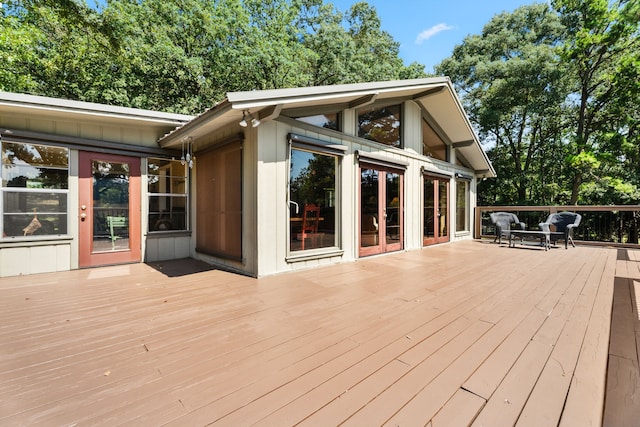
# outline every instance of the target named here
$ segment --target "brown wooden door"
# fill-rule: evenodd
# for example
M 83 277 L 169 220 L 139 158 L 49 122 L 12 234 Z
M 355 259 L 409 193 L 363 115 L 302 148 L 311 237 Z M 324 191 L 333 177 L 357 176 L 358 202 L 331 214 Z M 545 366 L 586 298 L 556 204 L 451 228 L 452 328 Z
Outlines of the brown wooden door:
M 384 168 L 377 166 L 360 165 L 361 182 L 360 195 L 360 256 L 364 256 L 400 250 L 403 248 L 403 183 L 404 175 L 402 171 Z
M 141 203 L 140 158 L 89 152 L 79 152 L 79 267 L 88 267 L 141 261 L 141 225 Z
M 450 241 L 449 224 L 449 178 L 426 176 L 425 174 L 424 179 L 423 236 L 423 245 L 428 245 Z

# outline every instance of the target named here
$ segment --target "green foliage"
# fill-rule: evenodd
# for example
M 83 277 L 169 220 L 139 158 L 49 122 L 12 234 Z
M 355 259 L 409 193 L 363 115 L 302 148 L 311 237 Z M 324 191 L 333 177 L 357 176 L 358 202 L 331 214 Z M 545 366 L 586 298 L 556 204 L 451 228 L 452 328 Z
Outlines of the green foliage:
M 626 134 L 630 127 L 637 127 L 637 118 L 629 120 L 628 115 L 619 113 L 629 108 L 637 109 L 639 89 L 638 82 L 638 52 L 640 48 L 638 2 L 621 0 L 616 1 L 600 0 L 555 0 L 553 4 L 565 26 L 567 35 L 559 51 L 568 71 L 572 77 L 572 97 L 568 98 L 568 107 L 573 109 L 570 124 L 574 129 L 566 135 L 575 143 L 576 154 L 586 151 L 598 153 L 601 148 L 604 134 L 611 132 Z M 571 203 L 578 202 L 580 185 L 585 178 L 584 173 L 588 173 L 579 168 L 574 168 Z
M 96 10 L 89 8 L 83 0 L 8 0 L 0 10 L 0 59 L 7 65 L 0 70 L 0 89 L 4 90 L 182 113 L 199 113 L 221 100 L 228 91 L 266 89 L 393 79 L 424 76 L 424 67 L 414 63 L 406 68 L 398 56 L 399 44 L 382 29 L 376 11 L 365 3 L 355 3 L 347 13 L 338 12 L 331 4 L 316 0 L 110 0 Z
M 580 194 L 579 204 L 589 205 L 596 204 L 606 205 L 613 204 L 636 204 L 640 203 L 640 191 L 636 185 L 624 181 L 620 178 L 607 176 L 602 178 L 582 184 Z
M 514 204 L 627 203 L 638 198 L 633 190 L 640 182 L 639 157 L 640 89 L 639 35 L 640 1 L 555 0 L 552 9 L 542 3 L 521 7 L 513 12 L 495 16 L 485 27 L 482 34 L 469 36 L 438 68 L 439 72 L 450 75 L 461 92 L 469 115 L 489 148 L 488 152 L 499 177 L 479 184 L 480 203 L 509 205 Z
M 596 157 L 593 153 L 585 151 L 581 151 L 574 155 L 574 154 L 567 156 L 567 163 L 573 170 L 579 171 L 583 174 L 587 174 L 592 173 L 600 167 L 601 163 Z
M 559 106 L 567 93 L 563 70 L 555 49 L 562 35 L 562 27 L 557 16 L 544 3 L 517 8 L 513 13 L 504 13 L 496 16 L 485 26 L 481 35 L 469 35 L 460 46 L 456 47 L 452 57 L 444 60 L 437 68 L 438 72 L 448 75 L 463 94 L 468 114 L 477 126 L 481 136 L 492 146 L 488 154 L 499 174 L 494 198 L 495 202 L 507 204 L 529 204 L 534 197 L 540 200 L 540 189 L 535 188 L 536 183 L 544 187 L 553 176 L 548 172 L 555 172 L 554 168 L 547 165 L 547 156 L 558 151 L 556 147 L 548 145 L 548 141 L 556 135 L 561 124 Z M 545 176 L 543 180 L 534 180 L 535 176 Z

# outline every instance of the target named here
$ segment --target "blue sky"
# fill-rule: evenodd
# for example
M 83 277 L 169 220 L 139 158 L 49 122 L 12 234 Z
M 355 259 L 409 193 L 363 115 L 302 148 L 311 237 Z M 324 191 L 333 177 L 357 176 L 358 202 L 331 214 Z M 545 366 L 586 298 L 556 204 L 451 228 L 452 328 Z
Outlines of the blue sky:
M 433 67 L 452 54 L 454 47 L 462 42 L 467 35 L 481 33 L 483 27 L 495 15 L 506 11 L 510 12 L 523 5 L 548 2 L 544 0 L 393 0 L 369 0 L 366 2 L 375 7 L 382 24 L 382 29 L 390 33 L 396 41 L 400 43 L 400 55 L 406 65 L 415 61 L 424 65 L 427 72 L 433 71 Z M 325 0 L 325 3 L 332 3 L 341 11 L 345 11 L 358 0 Z

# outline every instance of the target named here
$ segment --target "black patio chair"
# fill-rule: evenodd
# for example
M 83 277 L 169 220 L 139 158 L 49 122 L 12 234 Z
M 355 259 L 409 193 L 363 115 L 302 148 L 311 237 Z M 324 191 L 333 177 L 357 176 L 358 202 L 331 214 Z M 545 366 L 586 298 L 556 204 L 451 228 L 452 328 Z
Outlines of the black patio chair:
M 525 230 L 525 224 L 519 220 L 516 214 L 507 212 L 495 212 L 490 214 L 491 220 L 495 226 L 496 230 L 494 241 L 498 240 L 498 243 L 501 244 L 501 239 L 504 235 L 508 240 L 513 225 L 515 225 L 515 229 Z
M 564 212 L 554 213 L 550 214 L 545 222 L 539 224 L 541 230 L 550 232 L 550 241 L 554 246 L 558 240 L 564 240 L 566 250 L 569 242 L 574 248 L 575 246 L 572 236 L 573 230 L 578 227 L 581 221 L 581 214 L 565 211 Z

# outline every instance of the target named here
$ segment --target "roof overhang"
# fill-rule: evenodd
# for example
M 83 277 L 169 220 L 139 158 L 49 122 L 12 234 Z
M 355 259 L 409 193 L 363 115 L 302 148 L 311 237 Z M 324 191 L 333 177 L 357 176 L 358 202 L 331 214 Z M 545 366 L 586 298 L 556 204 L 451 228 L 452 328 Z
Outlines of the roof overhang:
M 43 118 L 68 121 L 72 120 L 93 121 L 103 124 L 108 124 L 118 126 L 146 126 L 164 129 L 183 125 L 193 119 L 193 116 L 122 107 L 93 103 L 14 93 L 0 91 L 0 114 L 13 114 L 27 116 L 37 116 Z
M 282 109 L 302 109 L 317 106 L 331 107 L 336 110 L 361 107 L 376 102 L 382 102 L 386 99 L 414 101 L 435 121 L 453 147 L 459 150 L 478 176 L 490 177 L 495 175 L 495 171 L 483 150 L 449 79 L 445 77 L 353 84 L 256 91 L 230 92 L 225 100 L 208 110 L 185 125 L 166 135 L 158 141 L 162 148 L 180 145 L 188 136 L 197 139 L 229 125 L 237 124 L 242 118 L 245 111 L 262 121 L 276 118 Z

